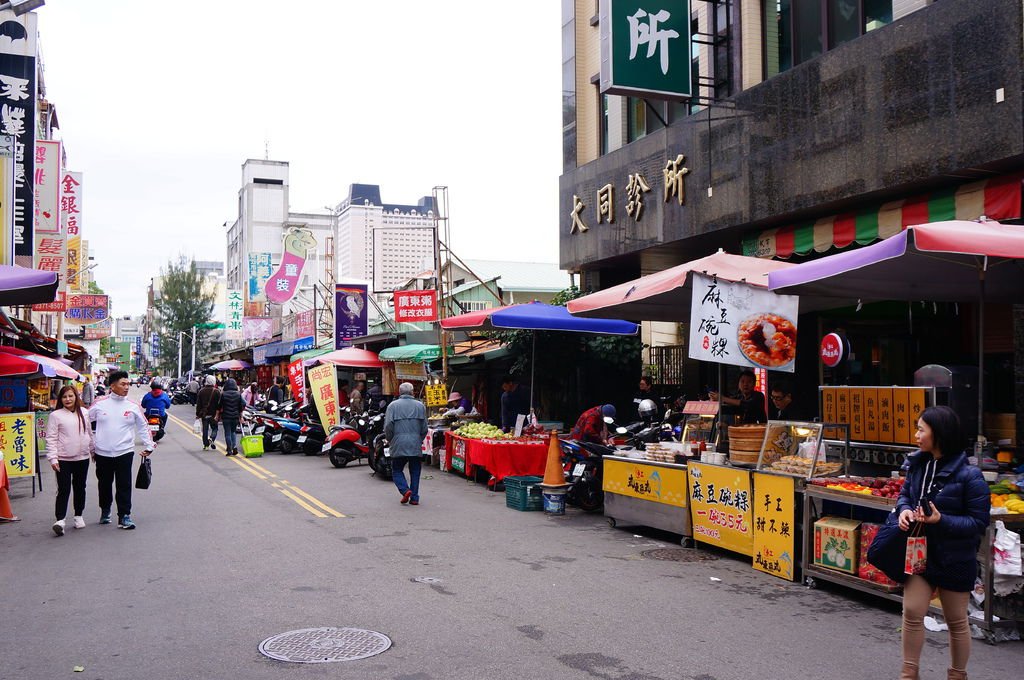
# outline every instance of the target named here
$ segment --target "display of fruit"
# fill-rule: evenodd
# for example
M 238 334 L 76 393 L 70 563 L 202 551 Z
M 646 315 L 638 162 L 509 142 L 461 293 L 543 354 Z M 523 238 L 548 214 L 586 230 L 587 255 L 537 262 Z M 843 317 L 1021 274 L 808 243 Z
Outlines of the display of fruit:
M 897 498 L 904 483 L 904 478 L 890 478 L 852 477 L 824 477 L 811 480 L 811 484 L 836 490 L 863 494 L 886 498 Z
M 458 428 L 456 432 L 460 437 L 471 439 L 514 439 L 513 435 L 504 433 L 499 427 L 488 423 L 467 423 Z

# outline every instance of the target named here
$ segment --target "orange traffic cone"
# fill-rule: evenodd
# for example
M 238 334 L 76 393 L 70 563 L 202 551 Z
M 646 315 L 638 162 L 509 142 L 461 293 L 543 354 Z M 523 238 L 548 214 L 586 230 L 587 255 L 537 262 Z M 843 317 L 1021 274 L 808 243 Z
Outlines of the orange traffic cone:
M 548 487 L 565 486 L 566 482 L 561 460 L 561 450 L 556 430 L 552 430 L 550 434 L 548 452 L 544 477 L 542 485 Z
M 19 517 L 15 516 L 11 507 L 7 490 L 4 486 L 0 485 L 0 522 L 9 521 L 18 521 Z

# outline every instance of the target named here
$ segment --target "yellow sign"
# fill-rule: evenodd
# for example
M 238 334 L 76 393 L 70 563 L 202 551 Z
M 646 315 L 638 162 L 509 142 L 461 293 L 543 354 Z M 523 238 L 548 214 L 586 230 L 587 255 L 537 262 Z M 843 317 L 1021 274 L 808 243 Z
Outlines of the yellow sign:
M 322 424 L 326 430 L 338 424 L 337 388 L 335 370 L 335 366 L 331 364 L 323 364 L 308 370 L 308 379 L 313 398 Z
M 791 581 L 795 580 L 795 482 L 793 477 L 754 472 L 753 476 L 754 494 L 752 503 L 754 514 L 753 537 L 753 568 Z
M 72 293 L 78 293 L 85 292 L 81 286 L 79 273 L 81 269 L 81 236 L 73 236 L 68 238 L 67 253 L 67 279 L 68 291 Z
M 603 490 L 607 492 L 683 508 L 687 507 L 687 469 L 670 468 L 642 463 L 605 459 L 603 471 Z
M 8 477 L 14 477 L 31 476 L 35 474 L 36 456 L 36 435 L 34 417 L 34 413 L 19 413 L 0 416 L 0 448 L 3 452 L 4 461 Z
M 426 385 L 426 402 L 428 407 L 443 406 L 447 404 L 447 397 L 448 397 L 446 385 L 442 383 L 430 384 Z
M 751 521 L 751 482 L 750 471 L 696 463 L 689 463 L 689 499 L 695 540 L 714 545 L 753 557 L 753 537 Z

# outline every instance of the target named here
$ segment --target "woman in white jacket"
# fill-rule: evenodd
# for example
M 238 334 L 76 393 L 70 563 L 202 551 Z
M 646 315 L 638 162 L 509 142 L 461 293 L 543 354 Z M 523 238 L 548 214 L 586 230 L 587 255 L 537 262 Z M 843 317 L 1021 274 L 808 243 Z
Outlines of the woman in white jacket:
M 86 416 L 86 410 L 76 389 L 70 384 L 61 389 L 58 395 L 59 408 L 51 413 L 47 425 L 46 437 L 47 447 L 46 456 L 56 474 L 57 488 L 55 511 L 56 520 L 52 527 L 57 536 L 64 535 L 66 514 L 69 497 L 73 488 L 74 526 L 77 530 L 85 527 L 83 515 L 86 499 L 86 485 L 90 458 L 93 448 L 92 431 Z

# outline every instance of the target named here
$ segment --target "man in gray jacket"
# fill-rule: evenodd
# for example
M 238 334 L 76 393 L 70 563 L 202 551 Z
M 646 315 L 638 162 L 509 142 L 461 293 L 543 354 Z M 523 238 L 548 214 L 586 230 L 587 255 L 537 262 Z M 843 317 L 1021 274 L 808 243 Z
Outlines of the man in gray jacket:
M 419 505 L 419 483 L 422 459 L 422 443 L 427 433 L 426 409 L 423 403 L 413 398 L 413 384 L 406 382 L 399 385 L 399 398 L 387 406 L 385 421 L 385 436 L 387 440 L 392 464 L 393 479 L 402 496 L 401 504 Z M 409 464 L 410 479 L 407 483 L 404 469 Z

